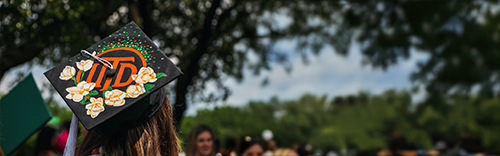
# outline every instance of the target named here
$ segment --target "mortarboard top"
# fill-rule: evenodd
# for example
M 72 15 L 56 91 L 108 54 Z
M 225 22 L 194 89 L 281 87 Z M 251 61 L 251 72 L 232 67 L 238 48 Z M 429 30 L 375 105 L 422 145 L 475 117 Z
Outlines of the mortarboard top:
M 0 144 L 6 155 L 10 155 L 14 150 L 26 140 L 36 131 L 42 127 L 46 122 L 50 120 L 51 115 L 38 89 L 31 73 L 21 82 L 20 82 L 6 95 L 0 100 Z
M 143 32 L 135 23 L 131 22 L 107 37 L 73 57 L 46 72 L 45 75 L 79 120 L 87 130 L 94 130 L 101 134 L 107 135 L 123 129 L 131 128 L 145 120 L 155 113 L 161 104 L 165 95 L 162 87 L 181 75 L 181 72 L 164 54 Z

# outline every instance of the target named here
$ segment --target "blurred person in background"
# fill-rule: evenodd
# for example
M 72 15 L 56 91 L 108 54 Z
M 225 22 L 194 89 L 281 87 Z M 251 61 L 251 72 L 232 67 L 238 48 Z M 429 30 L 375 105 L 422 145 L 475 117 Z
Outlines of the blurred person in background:
M 236 156 L 236 153 L 233 151 L 236 151 L 236 139 L 234 138 L 229 138 L 225 140 L 225 146 L 226 144 L 225 148 L 220 148 L 218 152 L 223 156 Z
M 42 128 L 39 133 L 36 141 L 35 150 L 34 156 L 56 156 L 59 155 L 55 152 L 53 147 L 56 145 L 57 138 L 56 129 L 53 128 L 49 126 L 45 126 L 47 127 Z
M 418 154 L 416 150 L 401 150 L 400 153 L 401 156 L 418 156 Z
M 272 156 L 272 154 L 276 147 L 276 142 L 273 140 L 269 140 L 266 145 L 266 149 L 264 150 L 266 150 L 264 154 L 266 156 Z
M 330 148 L 326 151 L 329 151 L 324 155 L 327 156 L 338 156 L 338 153 L 332 148 Z
M 220 145 L 220 141 L 219 139 L 215 139 L 214 141 L 215 151 L 215 156 L 222 156 L 222 152 L 224 152 L 224 148 L 223 150 Z
M 437 150 L 430 150 L 426 152 L 426 156 L 439 156 L 440 154 L 441 153 Z
M 392 156 L 392 152 L 390 150 L 384 149 L 379 151 L 378 151 L 376 155 L 379 156 Z
M 69 133 L 69 129 L 70 121 L 67 121 L 61 125 L 60 131 L 57 136 L 56 142 L 54 147 L 54 151 L 56 151 L 58 153 L 63 153 L 64 151 L 65 146 L 68 138 Z
M 274 156 L 299 156 L 297 152 L 293 149 L 289 148 L 280 148 L 276 149 L 273 153 Z
M 479 139 L 473 134 L 469 132 L 462 132 L 460 138 L 459 142 L 458 144 L 463 153 L 472 154 L 480 153 L 484 151 L 481 140 Z
M 298 149 L 296 151 L 299 156 L 308 156 L 309 154 L 309 153 L 306 148 L 306 146 L 302 145 L 300 145 Z
M 227 143 L 230 150 L 229 155 L 230 156 L 237 156 L 236 151 L 238 147 L 237 146 L 237 142 L 236 138 L 232 138 L 230 141 L 230 142 Z
M 261 145 L 256 140 L 251 138 L 251 137 L 248 136 L 243 139 L 237 151 L 237 155 L 240 156 L 262 156 L 264 155 L 264 151 Z
M 215 156 L 214 136 L 213 132 L 210 127 L 209 127 L 205 125 L 199 125 L 194 128 L 191 131 L 188 139 L 186 151 L 186 156 Z
M 417 154 L 415 145 L 407 141 L 403 134 L 400 132 L 396 130 L 393 131 L 388 143 L 388 146 L 392 154 L 406 156 L 416 156 Z
M 292 143 L 291 148 L 296 151 L 298 151 L 301 146 L 299 143 L 295 142 L 296 143 Z

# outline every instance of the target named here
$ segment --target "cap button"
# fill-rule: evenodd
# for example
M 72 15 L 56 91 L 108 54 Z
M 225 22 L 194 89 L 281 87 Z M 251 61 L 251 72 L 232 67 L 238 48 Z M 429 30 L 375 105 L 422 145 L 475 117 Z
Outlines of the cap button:
M 109 69 L 111 70 L 106 70 L 106 77 L 113 77 L 114 76 L 116 72 L 115 69 Z

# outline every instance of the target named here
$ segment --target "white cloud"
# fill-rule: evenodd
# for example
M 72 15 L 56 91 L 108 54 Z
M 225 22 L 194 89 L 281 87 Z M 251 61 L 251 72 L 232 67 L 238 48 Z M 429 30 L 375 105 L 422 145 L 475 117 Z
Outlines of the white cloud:
M 27 75 L 31 72 L 32 73 L 38 88 L 40 89 L 42 87 L 43 83 L 48 83 L 48 81 L 43 74 L 47 69 L 40 66 L 34 66 L 34 67 L 30 69 L 28 65 L 24 64 L 16 67 L 10 70 L 6 73 L 4 75 L 0 84 L 0 92 L 3 93 L 8 93 L 15 85 L 18 72 L 25 72 L 22 74 Z

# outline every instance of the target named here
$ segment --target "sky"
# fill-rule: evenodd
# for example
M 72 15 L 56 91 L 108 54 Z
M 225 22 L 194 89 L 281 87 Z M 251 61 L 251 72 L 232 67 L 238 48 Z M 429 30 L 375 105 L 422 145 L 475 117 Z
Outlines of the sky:
M 327 95 L 330 99 L 336 96 L 340 96 L 356 94 L 362 91 L 366 91 L 372 94 L 379 94 L 390 89 L 408 90 L 412 87 L 412 83 L 409 78 L 410 74 L 417 69 L 417 63 L 428 59 L 428 56 L 413 50 L 411 57 L 407 60 L 403 60 L 394 66 L 390 66 L 387 70 L 377 69 L 367 65 L 363 65 L 361 51 L 358 45 L 354 43 L 351 47 L 347 56 L 342 56 L 336 53 L 331 47 L 327 47 L 322 50 L 318 56 L 310 55 L 308 64 L 304 64 L 300 57 L 293 57 L 290 61 L 293 66 L 292 72 L 287 73 L 281 65 L 273 64 L 271 71 L 266 71 L 255 77 L 250 70 L 245 70 L 244 80 L 240 83 L 233 79 L 229 79 L 225 84 L 231 88 L 232 94 L 226 101 L 219 104 L 209 105 L 202 103 L 197 103 L 188 108 L 186 115 L 195 115 L 198 109 L 212 108 L 219 105 L 241 106 L 246 104 L 250 101 L 268 101 L 271 97 L 275 96 L 282 100 L 292 100 L 300 98 L 304 94 L 308 93 L 316 95 Z M 280 42 L 274 47 L 283 51 L 294 51 L 294 42 Z M 413 95 L 413 102 L 421 100 L 426 96 L 420 92 Z M 261 86 L 262 81 L 266 76 L 269 80 L 268 86 Z
M 197 110 L 206 108 L 210 109 L 220 105 L 241 106 L 246 104 L 250 101 L 266 101 L 275 96 L 282 100 L 292 100 L 300 98 L 304 94 L 308 93 L 316 95 L 326 95 L 330 98 L 340 96 L 356 94 L 362 91 L 366 91 L 372 94 L 379 94 L 389 89 L 408 90 L 412 87 L 412 83 L 409 78 L 411 73 L 417 69 L 417 63 L 428 60 L 429 56 L 411 48 L 411 57 L 406 60 L 401 60 L 398 64 L 391 66 L 386 70 L 379 69 L 375 69 L 371 66 L 362 64 L 362 56 L 360 46 L 354 39 L 347 56 L 343 56 L 336 54 L 333 48 L 327 46 L 321 50 L 318 56 L 310 55 L 308 64 L 304 64 L 301 58 L 295 55 L 291 55 L 292 72 L 287 73 L 282 65 L 274 64 L 271 66 L 272 70 L 263 72 L 259 76 L 254 76 L 252 71 L 245 70 L 244 75 L 244 79 L 240 84 L 234 79 L 229 79 L 225 84 L 231 88 L 232 94 L 226 101 L 217 104 L 195 103 L 188 107 L 186 115 L 195 115 Z M 285 28 L 292 23 L 292 19 L 286 15 L 286 11 L 281 13 L 265 15 L 275 20 L 275 23 L 278 29 Z M 291 54 L 295 53 L 296 42 L 292 40 L 278 42 L 273 48 L 274 50 L 287 52 Z M 421 91 L 412 95 L 412 100 L 415 102 L 422 100 L 426 94 Z M 268 78 L 269 82 L 267 86 L 262 86 L 262 80 Z M 263 33 L 268 32 L 261 27 L 258 27 L 258 33 Z M 308 23 L 322 22 L 321 21 L 313 20 Z

